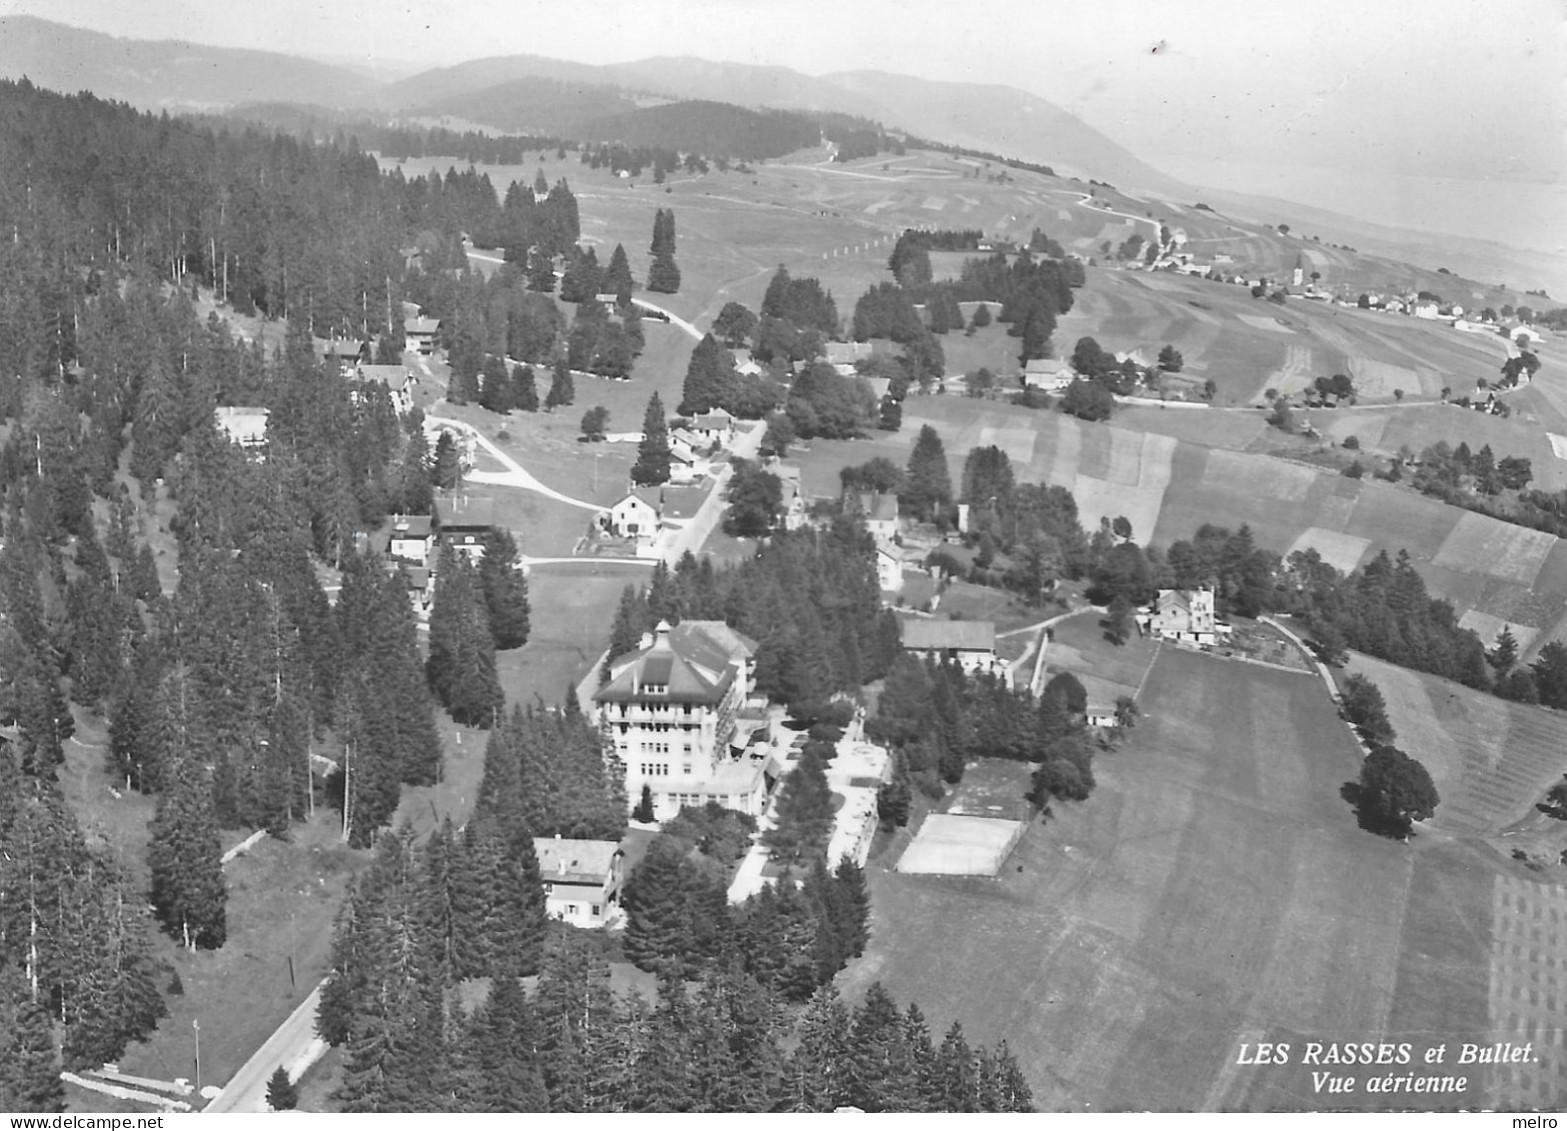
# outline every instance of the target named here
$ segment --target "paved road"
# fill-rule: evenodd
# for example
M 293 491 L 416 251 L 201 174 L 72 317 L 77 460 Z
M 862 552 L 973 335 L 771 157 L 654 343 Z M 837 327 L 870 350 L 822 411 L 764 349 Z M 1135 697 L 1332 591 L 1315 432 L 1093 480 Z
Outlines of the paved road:
M 315 1022 L 322 987 L 318 985 L 225 1085 L 220 1095 L 203 1110 L 208 1113 L 267 1112 L 266 1093 L 268 1080 L 280 1065 L 284 1067 L 295 1082 L 325 1052 L 328 1046 L 316 1035 Z
M 546 486 L 535 478 L 510 456 L 496 445 L 478 429 L 462 421 L 427 414 L 426 420 L 438 425 L 446 425 L 467 433 L 497 461 L 508 469 L 504 472 L 470 472 L 464 477 L 468 482 L 502 485 L 522 488 L 570 505 L 596 512 L 606 509 L 602 505 L 573 498 Z

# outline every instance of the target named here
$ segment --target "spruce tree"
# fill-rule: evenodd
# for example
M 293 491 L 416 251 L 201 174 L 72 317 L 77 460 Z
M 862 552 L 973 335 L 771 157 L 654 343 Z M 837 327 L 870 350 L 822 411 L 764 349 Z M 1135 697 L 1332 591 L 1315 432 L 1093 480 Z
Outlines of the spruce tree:
M 802 755 L 796 767 L 784 775 L 775 809 L 775 825 L 764 832 L 762 842 L 770 851 L 774 859 L 786 864 L 799 865 L 825 851 L 832 824 L 832 794 L 820 759 L 808 753 Z
M 656 256 L 649 268 L 647 280 L 647 291 L 666 294 L 678 293 L 681 283 L 681 274 L 672 254 Z
M 266 1096 L 268 1105 L 273 1111 L 289 1111 L 297 1108 L 299 1096 L 297 1086 L 290 1078 L 284 1067 L 279 1066 L 269 1079 Z
M 617 294 L 617 304 L 624 306 L 630 303 L 634 282 L 625 250 L 621 244 L 617 244 L 612 254 L 604 279 L 605 292 Z
M 692 882 L 689 863 L 679 842 L 660 835 L 650 846 L 646 855 L 626 881 L 621 903 L 627 915 L 623 949 L 627 960 L 644 970 L 655 971 L 671 967 L 677 970 L 694 972 L 695 958 L 689 907 Z
M 551 409 L 572 404 L 574 400 L 574 386 L 571 368 L 566 358 L 562 356 L 556 360 L 553 368 L 551 385 L 545 400 L 545 409 Z
M 448 546 L 442 549 L 429 625 L 429 653 L 425 669 L 432 693 L 459 724 L 489 728 L 503 704 L 495 660 L 495 645 L 475 570 L 465 557 Z
M 494 645 L 497 650 L 507 650 L 520 647 L 527 642 L 530 626 L 530 610 L 527 579 L 521 565 L 515 539 L 508 530 L 492 526 L 484 537 L 484 552 L 479 564 L 479 579 L 489 620 Z
M 46 1008 L 32 1000 L 28 985 L 18 965 L 0 975 L 0 1110 L 11 1112 L 51 1113 L 64 1111 L 65 1100 L 55 1044 L 52 1020 Z
M 206 771 L 192 756 L 175 761 L 165 776 L 165 788 L 149 830 L 148 865 L 151 878 L 151 902 L 165 931 L 189 949 L 217 949 L 226 941 L 226 905 L 228 895 L 222 869 L 221 850 L 214 811 L 211 784 Z
M 540 405 L 535 374 L 531 365 L 513 366 L 512 373 L 512 403 L 518 410 L 526 412 L 538 412 Z
M 943 446 L 939 434 L 929 425 L 923 425 L 917 438 L 909 459 L 903 488 L 899 493 L 899 502 L 917 516 L 928 521 L 952 501 L 951 479 Z
M 455 490 L 460 484 L 462 475 L 459 449 L 456 441 L 450 432 L 442 431 L 438 438 L 431 467 L 431 476 L 433 486 L 442 490 Z
M 615 660 L 636 650 L 643 635 L 650 627 L 645 593 L 640 587 L 628 585 L 623 589 L 612 626 L 609 643 L 600 672 L 600 684 L 608 681 L 612 665 Z
M 660 396 L 655 392 L 650 399 L 644 417 L 643 438 L 639 444 L 637 460 L 630 472 L 632 482 L 641 486 L 652 486 L 666 483 L 670 476 L 671 454 L 667 422 Z

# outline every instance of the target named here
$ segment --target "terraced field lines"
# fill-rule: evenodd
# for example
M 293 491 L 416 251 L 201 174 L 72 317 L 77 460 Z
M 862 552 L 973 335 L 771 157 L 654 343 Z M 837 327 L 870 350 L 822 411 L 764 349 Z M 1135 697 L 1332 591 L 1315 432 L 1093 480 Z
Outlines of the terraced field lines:
M 1439 828 L 1458 833 L 1490 835 L 1529 814 L 1546 789 L 1567 769 L 1567 719 L 1541 708 L 1512 704 L 1462 686 L 1355 654 L 1350 667 L 1372 679 L 1387 700 L 1389 718 L 1398 733 L 1397 745 L 1426 765 L 1442 798 L 1433 823 Z
M 1281 396 L 1292 396 L 1306 389 L 1313 379 L 1313 357 L 1310 347 L 1291 345 L 1287 348 L 1283 366 L 1269 374 L 1258 394 L 1259 399 L 1265 395 L 1265 389 L 1274 388 Z M 1275 329 L 1284 329 L 1275 325 Z M 1246 319 L 1250 316 L 1239 316 Z
M 1433 559 L 1435 564 L 1466 572 L 1483 573 L 1525 586 L 1532 585 L 1556 541 L 1554 536 L 1468 511 L 1460 518 L 1457 525 L 1444 541 Z
M 1560 1109 L 1567 1101 L 1567 1057 L 1563 1027 L 1567 1022 L 1567 965 L 1560 956 L 1567 954 L 1567 891 L 1559 885 L 1547 885 L 1510 876 L 1497 876 L 1493 883 L 1493 935 L 1489 1003 L 1491 1030 L 1483 1040 L 1533 1044 L 1533 1061 L 1493 1067 L 1484 1104 L 1505 1110 Z

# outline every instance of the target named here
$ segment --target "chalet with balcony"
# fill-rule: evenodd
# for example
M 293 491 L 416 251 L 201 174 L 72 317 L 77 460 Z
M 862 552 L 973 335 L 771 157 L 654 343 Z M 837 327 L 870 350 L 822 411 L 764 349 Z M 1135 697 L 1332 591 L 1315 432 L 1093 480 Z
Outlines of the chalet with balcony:
M 427 357 L 434 353 L 441 324 L 439 319 L 416 315 L 404 318 L 405 350 Z

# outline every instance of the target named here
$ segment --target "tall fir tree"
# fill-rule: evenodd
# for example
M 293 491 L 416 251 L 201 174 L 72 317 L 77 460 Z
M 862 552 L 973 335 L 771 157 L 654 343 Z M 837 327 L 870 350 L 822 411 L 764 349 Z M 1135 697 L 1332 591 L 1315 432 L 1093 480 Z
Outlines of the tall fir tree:
M 632 482 L 640 486 L 653 486 L 666 483 L 670 476 L 671 453 L 667 421 L 659 394 L 655 391 L 649 401 L 644 415 L 643 436 L 638 448 L 638 457 L 630 472 Z
M 504 705 L 495 662 L 495 645 L 476 571 L 464 555 L 447 546 L 441 554 L 429 628 L 429 655 L 425 666 L 432 693 L 459 724 L 489 728 Z
M 222 851 L 217 828 L 210 781 L 204 768 L 192 756 L 174 761 L 165 777 L 165 788 L 149 830 L 148 865 L 151 878 L 151 902 L 165 931 L 189 949 L 215 949 L 221 947 L 227 939 L 226 909 L 228 894 L 222 868 Z
M 515 539 L 508 530 L 492 526 L 483 538 L 484 552 L 479 562 L 478 578 L 483 595 L 495 648 L 500 651 L 520 647 L 527 642 L 530 628 L 530 609 L 527 578 L 523 570 Z
M 46 1008 L 33 1000 L 21 967 L 0 971 L 0 1110 L 41 1114 L 65 1111 L 65 1099 L 55 1043 L 53 1024 Z
M 556 361 L 553 368 L 551 385 L 545 400 L 545 409 L 571 405 L 574 401 L 574 382 L 571 368 L 566 357 L 561 355 Z

